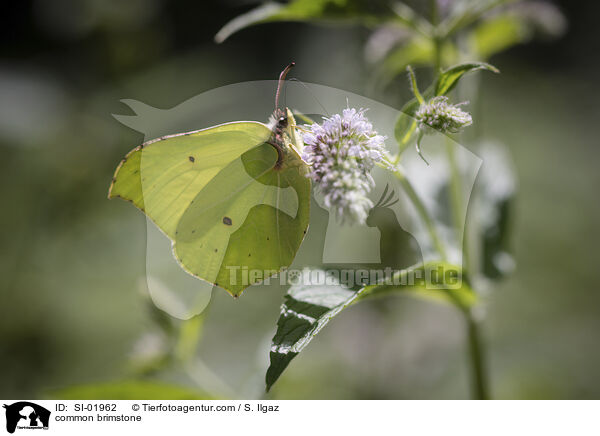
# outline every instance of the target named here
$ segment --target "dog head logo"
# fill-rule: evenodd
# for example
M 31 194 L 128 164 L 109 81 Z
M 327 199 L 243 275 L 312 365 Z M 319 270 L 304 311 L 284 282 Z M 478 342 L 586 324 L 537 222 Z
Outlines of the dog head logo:
M 48 429 L 50 416 L 51 412 L 45 408 L 34 403 L 23 401 L 4 406 L 6 415 L 6 428 L 9 433 L 14 433 L 16 429 Z

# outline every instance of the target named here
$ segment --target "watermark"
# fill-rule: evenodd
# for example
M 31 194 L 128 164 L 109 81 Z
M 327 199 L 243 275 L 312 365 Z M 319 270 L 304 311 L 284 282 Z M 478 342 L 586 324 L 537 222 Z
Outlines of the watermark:
M 51 412 L 38 404 L 26 401 L 21 401 L 8 405 L 4 404 L 6 419 L 6 431 L 9 433 L 14 433 L 16 429 L 23 430 L 37 430 L 42 429 L 47 430 L 49 427 L 49 423 Z
M 202 312 L 209 303 L 214 286 L 233 285 L 244 287 L 259 283 L 317 285 L 328 281 L 350 288 L 381 283 L 399 286 L 416 286 L 428 289 L 454 289 L 462 287 L 462 277 L 457 268 L 409 268 L 439 260 L 439 245 L 446 249 L 445 259 L 452 265 L 462 266 L 462 249 L 467 207 L 481 160 L 460 144 L 440 135 L 427 136 L 427 166 L 411 146 L 402 151 L 402 170 L 407 181 L 423 201 L 422 206 L 435 221 L 437 239 L 433 237 L 400 180 L 387 170 L 375 166 L 371 173 L 374 185 L 368 195 L 371 205 L 365 222 L 347 225 L 339 221 L 318 189 L 313 191 L 310 206 L 310 224 L 301 247 L 312 252 L 295 258 L 284 272 L 252 269 L 252 265 L 262 265 L 254 248 L 259 242 L 246 243 L 244 257 L 225 257 L 231 241 L 235 242 L 248 227 L 244 226 L 253 210 L 276 210 L 279 218 L 294 221 L 306 207 L 306 199 L 291 185 L 266 183 L 250 171 L 240 156 L 223 167 L 220 181 L 195 188 L 196 178 L 186 178 L 198 173 L 204 160 L 190 151 L 181 155 L 181 180 L 174 184 L 172 175 L 163 178 L 163 168 L 153 164 L 173 158 L 173 153 L 153 158 L 151 146 L 145 148 L 137 169 L 144 201 L 137 204 L 147 215 L 165 217 L 161 231 L 152 219 L 147 219 L 146 278 L 147 288 L 154 304 L 174 317 L 185 319 Z M 122 100 L 135 114 L 114 115 L 118 121 L 144 134 L 146 141 L 167 135 L 206 128 L 233 121 L 254 120 L 265 123 L 273 112 L 273 95 L 278 85 L 278 81 L 257 81 L 232 84 L 205 92 L 169 109 L 159 109 L 134 100 Z M 394 139 L 395 125 L 401 114 L 397 109 L 357 94 L 321 85 L 287 82 L 282 92 L 282 104 L 297 114 L 296 122 L 302 125 L 308 119 L 320 122 L 322 117 L 337 113 L 349 105 L 358 108 L 368 108 L 368 118 L 379 134 L 386 137 L 386 147 L 392 154 L 398 149 Z M 463 179 L 460 206 L 452 222 L 448 221 L 444 202 L 449 171 L 445 157 L 448 145 L 452 147 L 461 169 Z M 306 279 L 307 259 L 326 273 L 324 279 Z M 244 186 L 243 201 L 231 199 L 226 208 L 221 200 L 236 186 Z M 273 250 L 294 251 L 299 247 L 288 247 L 290 241 L 278 241 L 280 248 L 265 236 L 263 244 L 271 244 Z M 195 225 L 210 212 L 216 216 L 215 226 Z M 165 195 L 154 195 L 163 188 L 168 198 L 185 200 L 164 202 Z M 200 248 L 210 250 L 210 255 L 199 255 Z M 199 250 L 188 251 L 195 242 Z M 261 223 L 254 223 L 254 228 L 260 229 Z M 185 271 L 193 272 L 200 280 Z
M 415 268 L 395 269 L 389 267 L 378 269 L 313 269 L 306 267 L 302 269 L 287 269 L 282 271 L 253 269 L 241 266 L 227 266 L 230 277 L 230 285 L 240 286 L 238 285 L 248 286 L 259 283 L 266 285 L 273 284 L 296 286 L 342 286 L 348 288 L 376 285 L 423 288 L 435 290 L 444 289 L 458 289 L 462 287 L 462 274 L 458 268 L 441 264 L 433 264 Z

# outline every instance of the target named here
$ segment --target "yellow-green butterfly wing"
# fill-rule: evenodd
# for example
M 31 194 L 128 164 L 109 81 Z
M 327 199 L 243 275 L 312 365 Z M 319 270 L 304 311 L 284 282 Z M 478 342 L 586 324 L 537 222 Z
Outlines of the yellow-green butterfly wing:
M 186 271 L 237 296 L 248 286 L 264 279 L 291 264 L 307 230 L 310 204 L 310 182 L 305 174 L 307 170 L 295 150 L 290 145 L 280 144 L 280 154 L 272 143 L 272 131 L 263 124 L 255 122 L 233 122 L 193 132 L 168 136 L 148 142 L 130 152 L 117 168 L 109 193 L 109 198 L 118 197 L 131 201 L 140 209 L 171 239 L 175 256 Z

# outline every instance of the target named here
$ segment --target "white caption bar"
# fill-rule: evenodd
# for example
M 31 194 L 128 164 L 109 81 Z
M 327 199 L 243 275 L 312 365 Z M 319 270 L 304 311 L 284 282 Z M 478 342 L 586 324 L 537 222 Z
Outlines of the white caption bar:
M 356 434 L 371 435 L 388 434 L 461 436 L 551 435 L 575 434 L 579 436 L 600 435 L 600 401 L 337 401 L 110 401 L 54 401 L 4 400 L 0 434 L 5 430 L 18 436 L 37 435 L 129 435 L 202 434 L 273 435 L 284 436 L 289 435 Z M 33 430 L 45 430 L 41 434 Z

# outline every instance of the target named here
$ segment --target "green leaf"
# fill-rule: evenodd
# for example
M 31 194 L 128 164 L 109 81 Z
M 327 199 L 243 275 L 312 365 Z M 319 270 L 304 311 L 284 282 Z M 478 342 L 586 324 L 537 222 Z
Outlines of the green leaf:
M 484 163 L 482 167 L 474 197 L 474 208 L 477 218 L 480 246 L 480 273 L 490 280 L 498 280 L 510 273 L 514 267 L 514 261 L 511 254 L 510 243 L 512 224 L 512 214 L 516 193 L 516 179 L 511 159 L 507 149 L 497 144 L 485 144 L 478 152 Z
M 374 297 L 381 297 L 395 294 L 399 292 L 425 300 L 454 305 L 462 310 L 467 310 L 477 302 L 477 296 L 468 285 L 460 267 L 443 262 L 428 262 L 424 264 L 417 265 L 402 271 L 393 278 L 397 280 L 402 284 L 381 283 L 364 287 L 359 292 L 359 296 L 355 302 Z
M 454 13 L 447 17 L 440 25 L 440 34 L 446 38 L 452 35 L 462 29 L 475 23 L 487 13 L 503 5 L 516 2 L 518 0 L 479 0 L 481 1 L 470 2 L 469 7 L 456 8 Z
M 145 381 L 127 380 L 123 381 L 93 384 L 79 385 L 51 391 L 47 394 L 50 398 L 60 400 L 189 400 L 212 399 L 209 395 L 183 387 L 154 381 Z
M 550 2 L 540 1 L 494 0 L 484 0 L 474 2 L 466 8 L 456 8 L 456 13 L 450 15 L 440 26 L 440 33 L 445 39 L 468 27 L 475 27 L 475 42 L 479 46 L 482 59 L 486 59 L 493 54 L 503 50 L 515 44 L 523 42 L 532 37 L 534 33 L 539 33 L 544 36 L 556 37 L 564 33 L 567 26 L 566 19 L 560 10 Z
M 558 8 L 550 3 L 542 2 L 529 2 L 527 3 L 519 3 L 507 9 L 488 17 L 476 26 L 468 35 L 469 41 L 473 52 L 477 53 L 480 59 L 488 59 L 493 55 L 503 51 L 515 45 L 527 42 L 537 35 L 550 38 L 562 35 L 567 27 L 566 20 Z
M 401 24 L 418 32 L 422 35 L 430 39 L 434 32 L 433 26 L 426 20 L 413 10 L 411 7 L 404 3 L 397 1 L 392 3 L 392 7 L 397 16 L 394 22 Z
M 395 125 L 394 134 L 399 146 L 398 154 L 400 154 L 407 148 L 415 134 L 417 125 L 414 116 L 420 106 L 415 97 L 406 103 L 401 110 L 398 120 Z M 430 98 L 427 91 L 424 93 L 426 98 Z
M 250 26 L 262 23 L 280 21 L 295 21 L 302 22 L 306 21 L 321 22 L 343 21 L 368 25 L 376 24 L 396 17 L 389 3 L 384 0 L 367 1 L 361 0 L 293 0 L 286 4 L 269 2 L 235 18 L 228 23 L 219 31 L 215 37 L 216 42 L 222 42 L 234 33 Z M 401 22 L 401 17 L 397 17 Z
M 275 20 L 278 13 L 285 8 L 284 5 L 270 2 L 259 6 L 247 12 L 236 17 L 223 26 L 215 36 L 215 41 L 218 43 L 222 43 L 233 34 L 243 29 L 251 26 L 269 21 Z
M 447 95 L 457 84 L 460 79 L 467 73 L 483 70 L 491 71 L 495 73 L 499 73 L 499 70 L 495 67 L 489 64 L 482 62 L 472 62 L 456 65 L 443 71 L 439 76 L 435 84 L 435 96 Z
M 269 390 L 294 357 L 304 349 L 308 344 L 330 320 L 353 301 L 357 297 L 357 293 L 337 285 L 329 286 L 323 286 L 292 286 L 286 296 L 277 325 L 277 331 L 272 341 L 270 356 L 271 363 L 266 375 L 267 390 Z
M 423 95 L 425 101 L 435 96 L 445 95 L 452 91 L 459 81 L 465 74 L 481 70 L 486 70 L 499 73 L 497 68 L 489 64 L 482 62 L 472 62 L 455 65 L 441 72 L 434 84 L 427 88 Z M 410 143 L 415 134 L 417 125 L 414 116 L 420 105 L 415 97 L 406 103 L 401 110 L 401 113 L 395 127 L 395 138 L 399 145 L 399 154 L 403 152 Z
M 385 85 L 400 74 L 404 74 L 408 66 L 416 67 L 429 65 L 433 60 L 433 52 L 434 54 L 433 43 L 429 40 L 422 37 L 414 37 L 400 46 L 391 51 L 385 58 L 382 63 L 381 68 L 380 81 Z
M 307 230 L 310 204 L 310 180 L 304 176 L 307 170 L 293 146 L 293 140 L 282 147 L 282 157 L 269 142 L 273 132 L 263 124 L 255 122 L 233 122 L 189 133 L 172 135 L 150 141 L 131 151 L 117 168 L 109 193 L 109 198 L 119 197 L 131 202 L 148 216 L 172 241 L 174 254 L 182 267 L 192 275 L 220 287 L 237 296 L 247 287 L 266 278 L 291 264 Z M 242 280 L 241 271 L 245 268 L 265 273 L 258 275 L 250 275 L 247 281 Z M 286 138 L 290 139 L 295 131 L 295 122 L 292 116 Z
M 432 65 L 434 61 L 434 43 L 430 37 L 424 37 L 420 35 L 414 35 L 406 40 L 405 42 L 390 50 L 382 63 L 381 68 L 382 71 L 380 80 L 384 86 L 397 76 L 405 73 L 408 66 L 415 67 L 427 67 Z M 441 48 L 442 58 L 442 64 L 452 64 L 459 54 L 457 46 L 450 40 L 444 42 Z
M 290 363 L 331 320 L 343 310 L 356 302 L 373 297 L 399 293 L 403 293 L 437 301 L 449 302 L 463 309 L 473 306 L 476 296 L 463 280 L 460 268 L 444 263 L 437 262 L 414 266 L 396 274 L 390 281 L 364 287 L 354 292 L 330 277 L 332 284 L 318 285 L 292 285 L 286 295 L 277 326 L 277 330 L 272 342 L 270 357 L 271 362 L 266 375 L 266 387 L 270 389 Z M 446 288 L 438 277 L 454 277 L 457 281 L 453 289 Z
M 532 33 L 523 21 L 514 16 L 503 15 L 495 17 L 482 23 L 473 30 L 469 36 L 469 42 L 474 52 L 482 59 L 488 59 L 493 55 L 509 48 L 515 45 L 526 41 L 530 38 Z

